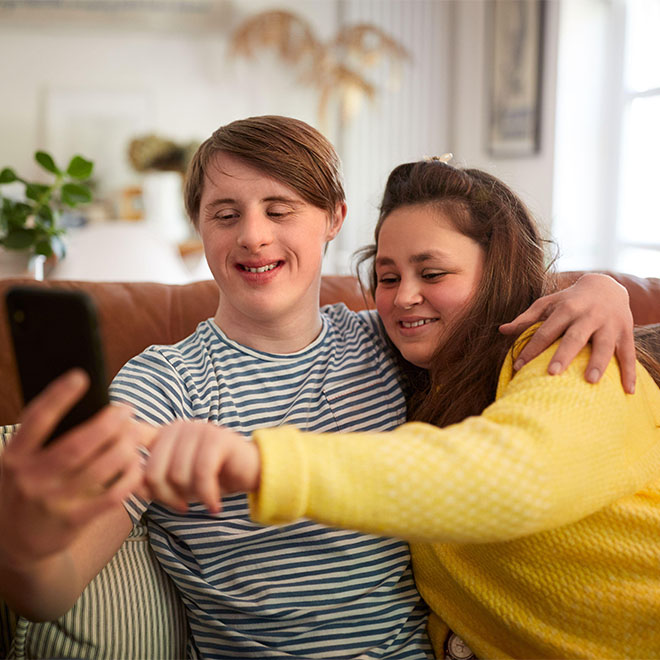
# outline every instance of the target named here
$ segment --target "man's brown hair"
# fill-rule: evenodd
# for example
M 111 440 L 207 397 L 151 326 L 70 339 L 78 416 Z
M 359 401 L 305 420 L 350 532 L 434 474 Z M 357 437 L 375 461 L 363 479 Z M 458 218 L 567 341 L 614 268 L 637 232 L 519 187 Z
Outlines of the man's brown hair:
M 341 162 L 332 144 L 318 131 L 304 122 L 290 117 L 267 115 L 238 120 L 219 128 L 198 148 L 189 166 L 184 187 L 184 198 L 186 210 L 193 224 L 198 226 L 200 205 L 207 169 L 214 156 L 219 153 L 226 153 L 238 158 L 244 163 L 281 182 L 293 189 L 307 202 L 333 215 L 337 204 L 345 201 Z

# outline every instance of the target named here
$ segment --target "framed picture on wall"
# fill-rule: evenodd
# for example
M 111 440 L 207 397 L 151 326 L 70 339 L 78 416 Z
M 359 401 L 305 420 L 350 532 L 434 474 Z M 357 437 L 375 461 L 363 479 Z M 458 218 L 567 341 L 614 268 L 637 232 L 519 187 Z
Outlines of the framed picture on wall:
M 542 65 L 545 0 L 492 0 L 488 4 L 488 18 L 489 42 L 487 50 L 487 70 L 489 74 L 489 110 L 487 130 L 487 151 L 494 157 L 518 157 L 536 154 L 540 148 Z

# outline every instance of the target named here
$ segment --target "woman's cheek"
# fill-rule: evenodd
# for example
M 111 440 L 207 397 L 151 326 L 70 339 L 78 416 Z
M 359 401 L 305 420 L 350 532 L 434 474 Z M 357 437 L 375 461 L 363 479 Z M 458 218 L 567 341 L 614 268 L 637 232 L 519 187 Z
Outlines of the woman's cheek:
M 380 287 L 376 287 L 374 298 L 377 311 L 383 322 L 387 320 L 392 307 L 391 302 L 392 296 L 388 296 L 387 291 Z

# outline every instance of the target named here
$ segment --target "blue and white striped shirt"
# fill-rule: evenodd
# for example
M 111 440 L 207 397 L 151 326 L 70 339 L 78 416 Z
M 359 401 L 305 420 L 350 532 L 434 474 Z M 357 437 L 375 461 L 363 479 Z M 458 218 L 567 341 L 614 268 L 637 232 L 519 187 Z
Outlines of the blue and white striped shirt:
M 224 498 L 222 513 L 210 516 L 201 504 L 192 504 L 186 515 L 152 503 L 147 512 L 152 548 L 178 588 L 187 607 L 192 637 L 189 649 L 190 657 L 241 658 L 433 658 L 426 632 L 427 611 L 414 585 L 408 546 L 400 541 L 335 529 L 305 521 L 271 528 L 251 522 L 245 495 Z M 208 420 L 248 435 L 257 428 L 287 424 L 314 431 L 388 430 L 405 422 L 405 407 L 398 376 L 375 313 L 350 311 L 342 304 L 322 309 L 323 330 L 316 340 L 300 352 L 284 355 L 259 352 L 228 339 L 212 320 L 203 321 L 192 335 L 173 346 L 153 346 L 129 362 L 117 376 L 111 388 L 113 399 L 131 404 L 142 419 L 159 425 L 177 418 Z M 127 506 L 133 518 L 138 519 L 146 507 L 135 499 Z

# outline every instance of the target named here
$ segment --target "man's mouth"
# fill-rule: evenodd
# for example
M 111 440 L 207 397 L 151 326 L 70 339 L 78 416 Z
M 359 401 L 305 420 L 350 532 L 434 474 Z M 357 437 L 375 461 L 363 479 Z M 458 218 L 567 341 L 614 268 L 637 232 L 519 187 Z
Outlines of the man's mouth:
M 282 263 L 281 261 L 277 261 L 272 263 L 256 267 L 249 266 L 242 264 L 238 264 L 239 268 L 247 272 L 254 273 L 263 273 L 272 270 Z
M 410 322 L 400 321 L 401 326 L 404 328 L 414 328 L 419 327 L 439 320 L 435 318 L 429 318 L 427 319 L 422 319 Z

